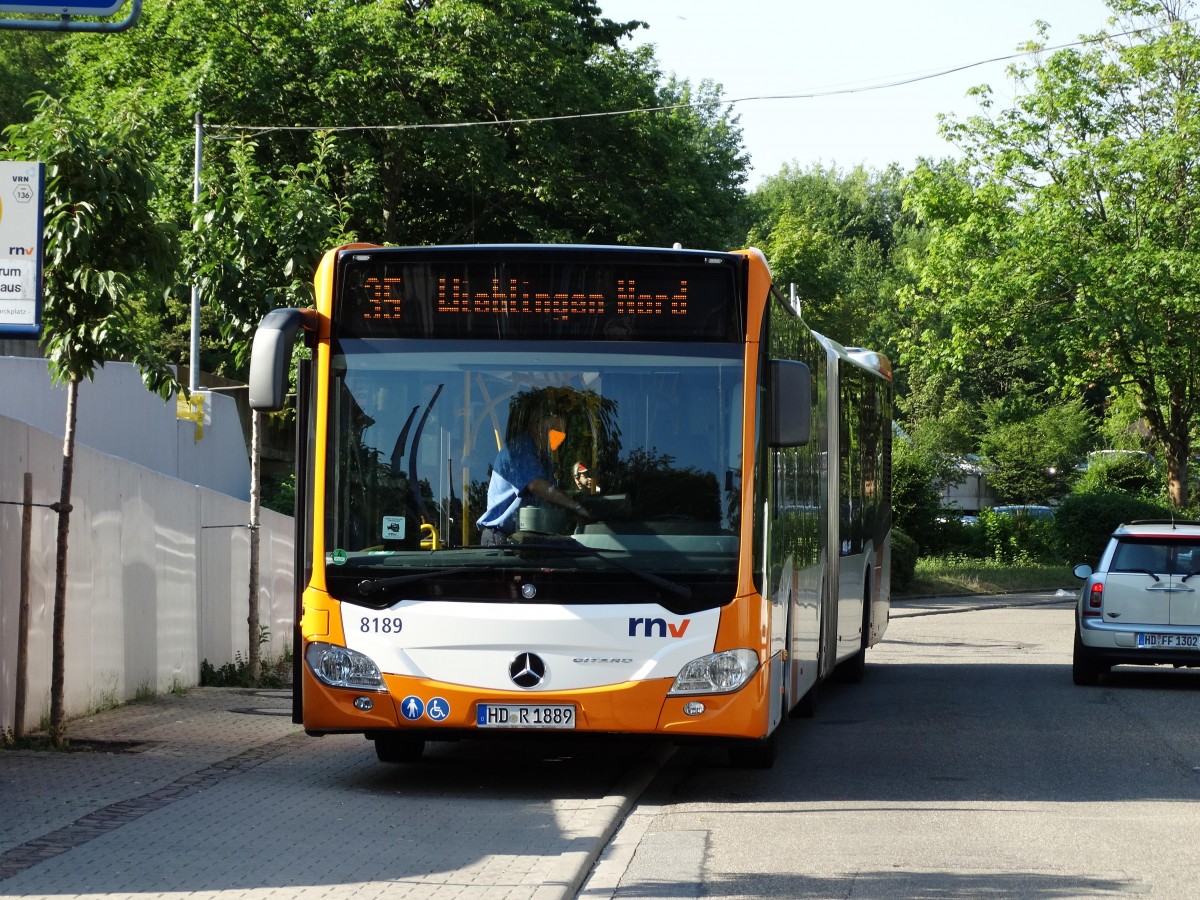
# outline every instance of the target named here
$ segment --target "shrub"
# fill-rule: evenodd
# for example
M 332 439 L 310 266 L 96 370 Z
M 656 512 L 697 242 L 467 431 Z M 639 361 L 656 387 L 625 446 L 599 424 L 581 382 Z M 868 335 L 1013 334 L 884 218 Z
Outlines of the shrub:
M 939 475 L 933 462 L 906 440 L 896 440 L 893 449 L 892 472 L 892 499 L 895 523 L 923 549 L 929 550 L 937 545 L 937 518 L 940 512 L 940 502 Z
M 945 514 L 939 522 L 935 533 L 936 537 L 934 544 L 926 549 L 929 555 L 949 557 L 985 558 L 991 555 L 984 530 L 980 523 L 965 524 L 955 510 L 946 510 Z
M 891 588 L 894 592 L 906 590 L 912 583 L 914 579 L 919 552 L 917 543 L 903 531 L 898 528 L 893 528 L 891 540 Z
M 1062 550 L 1067 560 L 1073 563 L 1085 562 L 1095 567 L 1113 530 L 1120 524 L 1140 519 L 1168 518 L 1171 510 L 1164 504 L 1151 501 L 1120 491 L 1101 491 L 1073 494 L 1063 501 L 1057 511 L 1055 524 Z
M 1161 493 L 1165 486 L 1163 477 L 1155 460 L 1148 454 L 1112 451 L 1093 455 L 1089 458 L 1087 468 L 1079 477 L 1073 492 L 1089 494 L 1120 492 L 1137 495 L 1150 496 Z
M 261 502 L 264 507 L 289 516 L 294 515 L 295 505 L 296 478 L 294 473 L 289 473 L 281 478 L 270 480 L 264 479 L 261 491 Z
M 987 557 L 1002 562 L 1060 562 L 1061 552 L 1058 531 L 1053 520 L 1035 518 L 1030 515 L 999 513 L 984 509 L 980 516 L 980 525 L 983 535 L 983 544 Z

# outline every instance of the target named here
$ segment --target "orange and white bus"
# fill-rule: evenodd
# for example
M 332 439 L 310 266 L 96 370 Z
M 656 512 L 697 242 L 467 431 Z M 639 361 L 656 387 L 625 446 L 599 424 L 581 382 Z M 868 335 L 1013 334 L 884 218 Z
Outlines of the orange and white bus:
M 882 638 L 889 615 L 891 372 L 886 357 L 844 347 L 808 329 L 791 303 L 775 290 L 762 253 L 589 246 L 460 246 L 399 248 L 353 245 L 328 252 L 316 272 L 316 308 L 276 310 L 264 317 L 252 345 L 251 406 L 271 411 L 284 405 L 293 343 L 301 333 L 313 351 L 298 380 L 296 718 L 310 734 L 363 733 L 384 762 L 416 759 L 427 741 L 510 734 L 655 736 L 723 742 L 738 765 L 769 766 L 774 760 L 777 730 L 789 715 L 810 712 L 819 683 L 833 675 L 861 678 L 866 650 Z

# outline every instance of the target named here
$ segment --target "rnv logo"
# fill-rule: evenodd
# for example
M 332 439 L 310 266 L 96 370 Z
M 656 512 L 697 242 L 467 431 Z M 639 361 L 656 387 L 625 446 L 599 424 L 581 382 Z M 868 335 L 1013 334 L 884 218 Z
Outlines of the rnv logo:
M 668 622 L 661 618 L 652 618 L 630 617 L 628 636 L 633 637 L 641 636 L 648 637 L 666 637 L 668 633 L 674 638 L 679 638 L 683 637 L 690 623 L 690 619 L 685 618 L 677 624 Z

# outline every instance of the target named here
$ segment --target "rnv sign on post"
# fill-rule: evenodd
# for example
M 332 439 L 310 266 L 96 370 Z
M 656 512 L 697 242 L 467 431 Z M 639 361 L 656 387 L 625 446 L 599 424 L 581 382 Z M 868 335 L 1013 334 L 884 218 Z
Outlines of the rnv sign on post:
M 41 332 L 41 293 L 42 225 L 44 170 L 43 163 L 0 161 L 0 335 L 36 337 Z

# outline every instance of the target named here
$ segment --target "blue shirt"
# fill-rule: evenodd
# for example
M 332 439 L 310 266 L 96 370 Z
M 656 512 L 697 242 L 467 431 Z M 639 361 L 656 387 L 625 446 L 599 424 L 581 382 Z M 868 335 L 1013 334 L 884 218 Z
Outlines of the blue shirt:
M 522 500 L 528 498 L 527 486 L 538 477 L 553 483 L 549 460 L 538 453 L 531 436 L 524 433 L 500 451 L 494 463 L 488 490 L 486 511 L 476 522 L 482 528 L 494 528 L 510 535 L 517 530 L 518 511 L 522 505 Z

